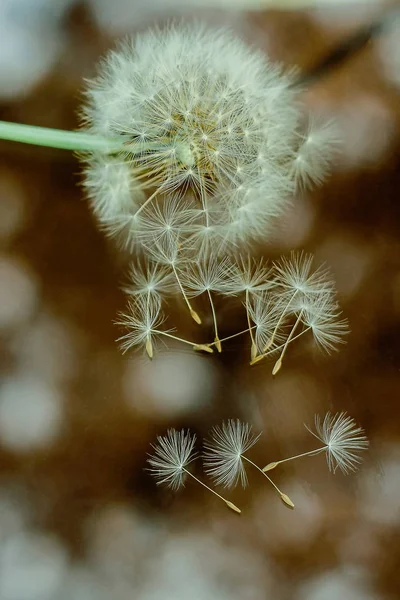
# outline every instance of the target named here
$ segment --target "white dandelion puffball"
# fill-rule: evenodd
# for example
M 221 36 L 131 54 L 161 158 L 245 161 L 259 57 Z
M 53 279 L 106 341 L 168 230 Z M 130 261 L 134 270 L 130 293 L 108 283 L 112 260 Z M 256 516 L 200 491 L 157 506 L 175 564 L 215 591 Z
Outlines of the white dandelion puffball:
M 169 233 L 172 227 L 185 236 L 178 246 L 196 251 L 200 248 L 226 248 L 266 236 L 275 218 L 283 212 L 298 182 L 321 181 L 329 163 L 330 146 L 335 142 L 332 127 L 314 121 L 306 132 L 300 133 L 301 110 L 292 77 L 270 62 L 260 51 L 250 48 L 226 30 L 209 30 L 201 24 L 180 24 L 161 30 L 148 31 L 124 43 L 115 51 L 110 52 L 101 65 L 97 77 L 89 84 L 83 118 L 87 132 L 121 141 L 121 150 L 112 155 L 94 154 L 86 156 L 85 186 L 100 224 L 112 235 L 120 234 L 128 248 L 138 241 L 144 246 L 152 244 L 152 210 L 157 224 L 167 199 L 169 215 L 179 212 L 181 203 L 188 215 L 185 227 L 175 218 L 165 224 Z

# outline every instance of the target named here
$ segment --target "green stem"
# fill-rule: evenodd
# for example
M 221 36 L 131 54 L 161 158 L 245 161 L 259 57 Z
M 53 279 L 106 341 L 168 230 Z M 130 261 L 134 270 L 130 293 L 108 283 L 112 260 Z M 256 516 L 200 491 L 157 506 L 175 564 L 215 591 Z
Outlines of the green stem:
M 0 121 L 0 139 L 2 139 L 29 144 L 51 147 L 61 149 L 76 151 L 97 151 L 107 153 L 115 152 L 123 148 L 124 142 L 120 139 L 106 138 L 80 131 L 73 131 L 61 130 L 43 127 Z

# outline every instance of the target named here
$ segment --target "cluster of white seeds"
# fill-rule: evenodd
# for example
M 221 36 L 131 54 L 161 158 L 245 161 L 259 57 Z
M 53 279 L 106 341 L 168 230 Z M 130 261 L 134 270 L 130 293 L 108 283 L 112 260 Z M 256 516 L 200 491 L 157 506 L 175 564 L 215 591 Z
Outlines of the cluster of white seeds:
M 179 25 L 160 31 L 151 31 L 138 36 L 107 56 L 101 65 L 98 76 L 89 84 L 83 116 L 87 129 L 92 133 L 121 141 L 122 150 L 112 155 L 91 155 L 86 157 L 85 185 L 100 224 L 112 235 L 117 235 L 128 248 L 154 243 L 153 225 L 160 229 L 160 206 L 169 205 L 164 226 L 180 227 L 180 255 L 190 257 L 245 248 L 254 239 L 266 239 L 276 218 L 285 210 L 297 186 L 312 181 L 321 182 L 328 168 L 336 140 L 333 124 L 312 120 L 304 132 L 304 117 L 291 74 L 284 74 L 260 52 L 249 47 L 226 30 L 211 31 L 200 25 Z
M 171 339 L 209 353 L 215 349 L 221 352 L 224 343 L 234 337 L 247 335 L 250 341 L 250 364 L 255 364 L 267 357 L 275 357 L 273 375 L 279 371 L 288 346 L 309 331 L 319 347 L 328 352 L 334 350 L 347 332 L 347 321 L 341 317 L 334 286 L 327 271 L 322 268 L 312 269 L 312 255 L 293 252 L 288 259 L 284 257 L 270 268 L 263 260 L 243 260 L 236 261 L 211 259 L 207 262 L 190 262 L 183 271 L 177 266 L 160 265 L 156 262 L 133 268 L 131 274 L 131 283 L 125 290 L 130 297 L 128 313 L 122 315 L 120 322 L 128 331 L 120 339 L 123 351 L 139 346 L 144 346 L 149 357 L 153 357 L 156 342 Z M 200 339 L 194 341 L 178 337 L 175 329 L 167 327 L 167 318 L 162 310 L 163 299 L 169 295 L 180 293 L 190 313 L 199 325 L 203 322 L 195 304 L 197 296 L 204 295 L 209 303 L 214 332 L 212 341 Z M 224 338 L 220 338 L 216 300 L 220 297 L 235 297 L 241 300 L 246 314 L 247 328 Z

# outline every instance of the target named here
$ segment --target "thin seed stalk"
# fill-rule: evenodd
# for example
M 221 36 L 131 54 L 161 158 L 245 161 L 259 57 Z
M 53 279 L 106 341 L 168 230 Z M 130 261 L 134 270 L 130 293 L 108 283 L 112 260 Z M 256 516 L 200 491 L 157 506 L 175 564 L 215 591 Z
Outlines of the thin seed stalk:
M 286 341 L 279 358 L 278 359 L 275 364 L 272 371 L 272 375 L 276 375 L 279 371 L 281 368 L 284 356 L 290 342 L 293 337 L 295 331 L 299 324 L 301 320 L 303 311 L 300 311 L 300 312 L 296 321 Z
M 249 307 L 249 292 L 247 288 L 246 290 L 246 313 L 250 336 L 252 345 L 251 346 L 251 361 L 255 359 L 257 355 L 257 346 L 255 342 L 253 334 L 252 329 L 248 305 Z
M 266 345 L 265 346 L 263 350 L 264 353 L 270 348 L 274 341 L 276 335 L 284 317 L 291 303 L 295 297 L 298 292 L 298 290 L 296 290 L 293 295 L 288 302 L 282 312 L 275 327 L 270 339 Z
M 285 346 L 286 341 L 285 344 L 282 344 L 276 348 L 270 350 L 262 354 L 258 355 L 255 359 L 250 362 L 250 365 L 254 365 L 262 360 L 266 357 L 276 352 Z M 312 328 L 308 327 L 302 331 L 290 340 L 290 343 L 292 343 L 297 339 L 306 333 Z
M 203 482 L 186 469 L 185 468 L 181 469 L 187 474 L 189 475 L 196 481 L 201 485 L 211 492 L 220 499 L 232 510 L 238 513 L 239 514 L 241 514 L 241 510 L 234 504 L 219 494 L 214 490 L 208 486 Z
M 211 293 L 209 289 L 207 289 L 208 296 L 211 308 L 213 318 L 214 328 L 215 335 L 214 342 L 219 353 L 221 353 L 222 349 L 221 342 L 218 335 L 218 328 L 217 321 L 214 304 L 212 298 Z
M 255 463 L 246 457 L 247 456 L 242 455 L 243 460 L 244 459 L 259 471 L 271 484 L 278 493 L 281 499 L 285 504 L 287 506 L 292 509 L 294 509 L 294 504 L 289 497 L 289 496 L 282 492 L 278 487 L 266 473 Z
M 172 263 L 171 262 L 171 267 L 173 271 L 174 275 L 176 279 L 182 295 L 185 301 L 191 316 L 196 323 L 200 325 L 201 323 L 201 319 L 197 312 L 193 309 L 187 296 L 185 292 L 181 282 L 174 264 Z
M 171 334 L 167 332 L 160 330 L 152 330 L 152 333 L 159 335 L 162 335 L 183 343 L 190 345 L 195 350 L 202 350 L 209 353 L 213 353 L 213 350 L 207 345 L 201 344 L 191 341 L 185 339 Z
M 272 470 L 282 463 L 297 459 L 303 457 L 316 455 L 326 450 L 328 446 L 323 446 L 325 447 L 320 448 L 291 457 L 274 462 L 270 463 L 263 468 L 262 470 L 264 473 L 268 471 Z

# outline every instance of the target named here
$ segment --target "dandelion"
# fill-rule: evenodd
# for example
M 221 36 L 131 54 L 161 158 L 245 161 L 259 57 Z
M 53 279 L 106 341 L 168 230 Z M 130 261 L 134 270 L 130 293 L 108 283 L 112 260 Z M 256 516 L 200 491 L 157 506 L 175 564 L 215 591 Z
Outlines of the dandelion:
M 307 430 L 315 437 L 325 445 L 321 447 L 286 459 L 271 463 L 262 469 L 265 472 L 270 471 L 280 464 L 288 461 L 307 456 L 313 456 L 325 452 L 328 466 L 330 471 L 335 473 L 338 468 L 345 474 L 356 470 L 361 461 L 359 454 L 368 448 L 369 443 L 363 429 L 356 424 L 354 420 L 345 412 L 337 413 L 333 416 L 329 411 L 322 421 L 318 414 L 315 418 L 315 432 L 306 426 Z
M 242 511 L 231 502 L 224 498 L 195 476 L 188 468 L 189 464 L 196 460 L 197 456 L 195 449 L 196 436 L 185 430 L 178 431 L 170 428 L 165 436 L 157 436 L 157 444 L 152 445 L 155 452 L 147 459 L 150 466 L 150 471 L 157 481 L 158 485 L 165 484 L 175 491 L 184 485 L 184 480 L 187 475 L 193 479 L 223 501 L 228 507 L 238 513 Z
M 87 101 L 82 113 L 86 134 L 112 140 L 116 149 L 113 154 L 86 153 L 85 184 L 95 213 L 103 227 L 112 235 L 123 234 L 131 242 L 146 236 L 150 207 L 155 203 L 164 203 L 168 197 L 184 197 L 189 193 L 202 217 L 202 223 L 195 222 L 186 232 L 198 251 L 243 245 L 256 238 L 264 237 L 274 221 L 286 208 L 299 178 L 322 180 L 322 170 L 315 157 L 324 155 L 323 166 L 329 162 L 329 125 L 313 128 L 303 137 L 299 132 L 301 110 L 291 74 L 285 74 L 258 51 L 249 47 L 226 30 L 209 30 L 201 24 L 179 24 L 160 30 L 143 33 L 108 54 L 101 64 L 96 78 L 87 85 Z M 298 157 L 308 166 L 300 177 L 296 161 Z
M 205 450 L 203 454 L 203 459 L 206 471 L 216 484 L 229 488 L 236 486 L 240 480 L 242 487 L 246 487 L 247 483 L 247 474 L 245 468 L 244 462 L 249 463 L 264 475 L 272 485 L 278 493 L 283 502 L 290 508 L 294 508 L 294 505 L 288 496 L 281 491 L 263 470 L 244 454 L 256 444 L 260 437 L 261 433 L 257 435 L 253 433 L 250 425 L 243 423 L 239 420 L 230 420 L 223 422 L 221 426 L 216 426 L 212 428 L 209 439 L 204 442 Z

